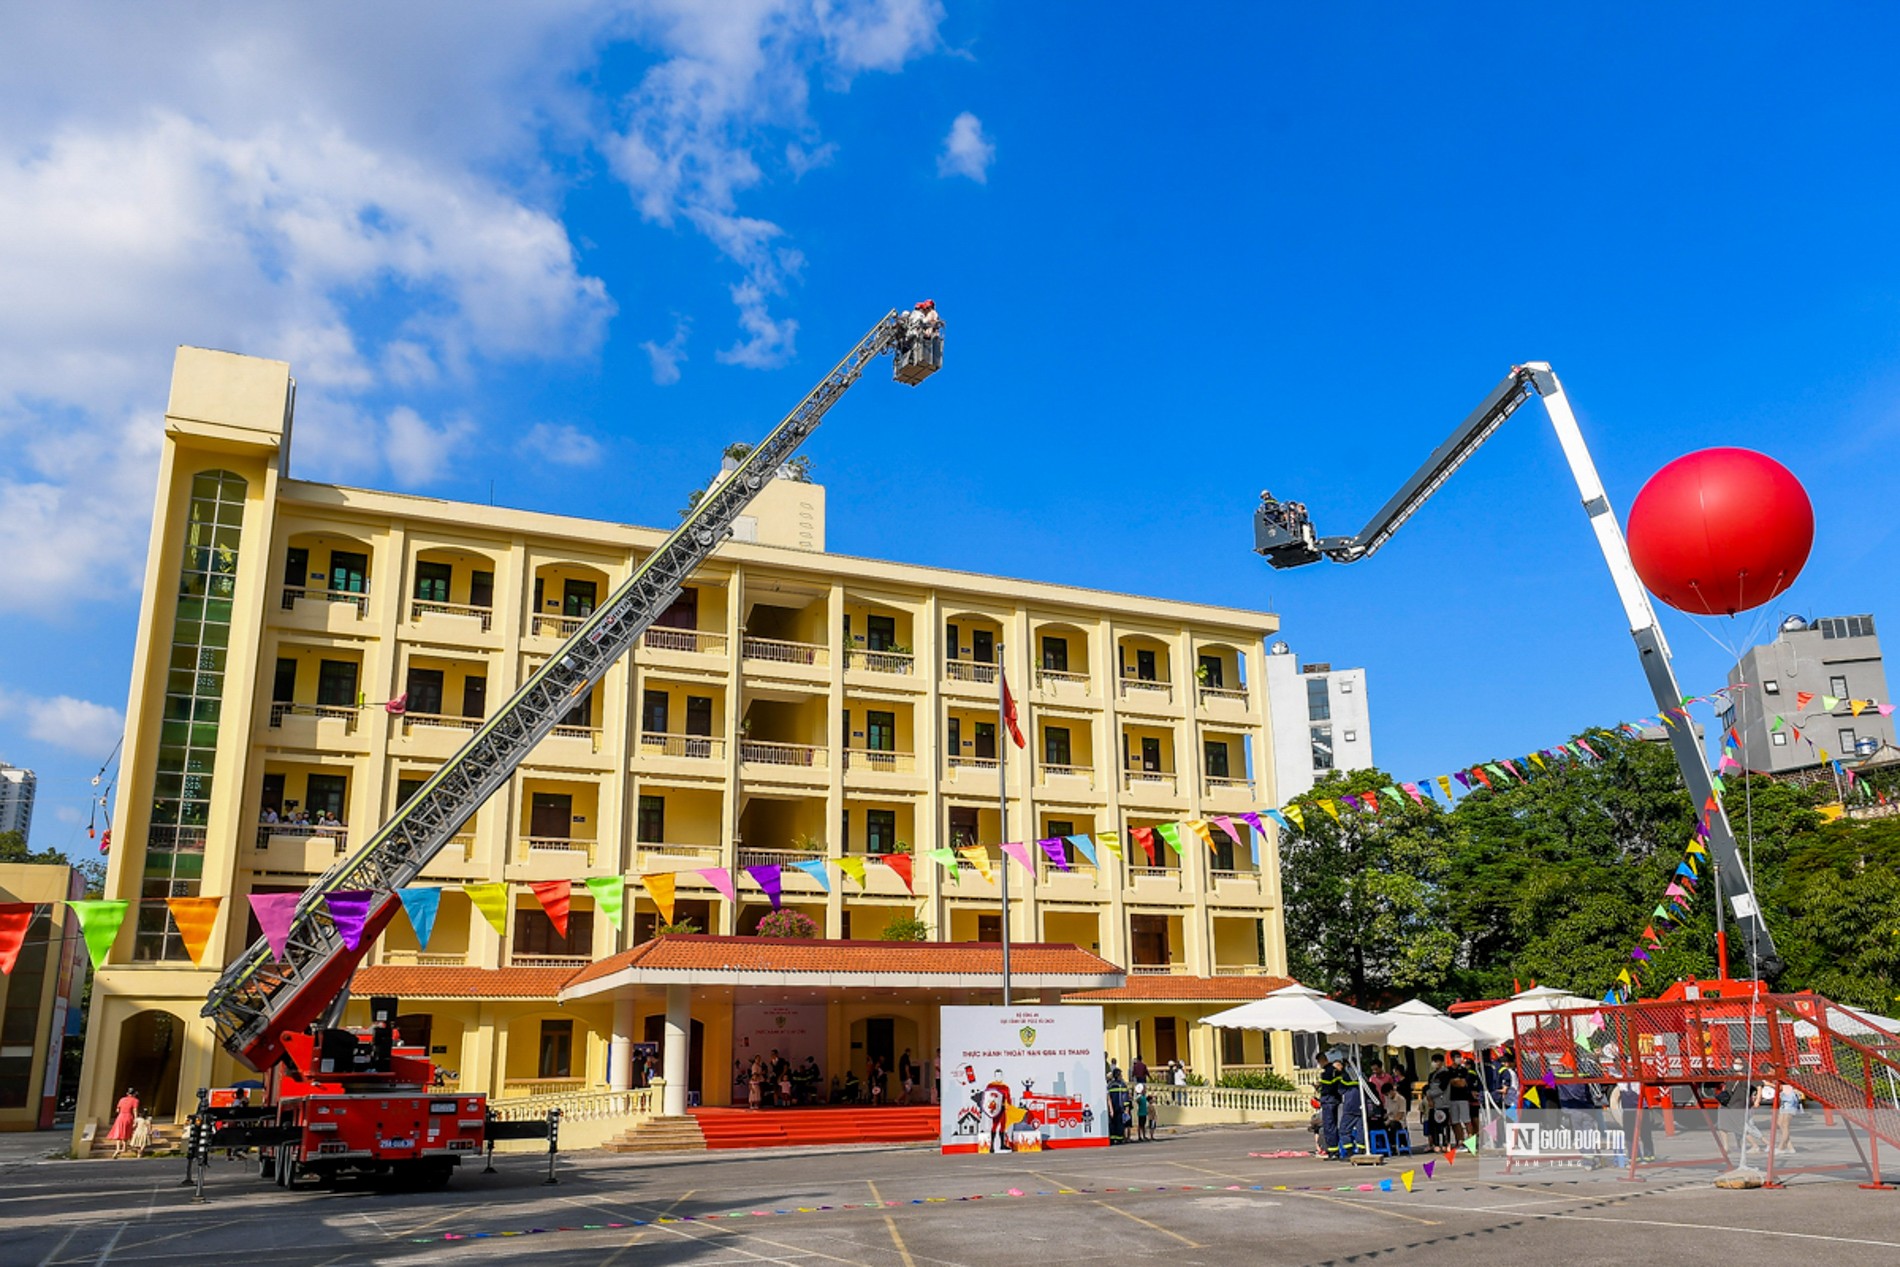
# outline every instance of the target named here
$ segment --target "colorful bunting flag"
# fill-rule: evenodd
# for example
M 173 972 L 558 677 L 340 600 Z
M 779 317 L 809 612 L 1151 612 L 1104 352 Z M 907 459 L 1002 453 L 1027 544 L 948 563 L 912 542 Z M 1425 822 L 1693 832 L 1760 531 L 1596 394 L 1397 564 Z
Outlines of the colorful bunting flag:
M 1418 785 L 1413 783 L 1404 783 L 1402 786 L 1404 790 L 1418 806 L 1422 807 L 1424 802 Z
M 441 891 L 439 887 L 419 886 L 398 890 L 398 895 L 418 944 L 418 952 L 427 949 L 439 908 Z
M 717 889 L 729 902 L 737 902 L 738 898 L 736 884 L 730 871 L 723 867 L 697 868 L 694 873 Z
M 1025 842 L 1002 842 L 1000 847 L 1006 855 L 1012 858 L 1033 878 L 1036 873 L 1036 868 Z
M 194 967 L 202 966 L 203 953 L 210 939 L 222 897 L 176 897 L 167 899 L 167 905 L 182 942 Z
M 1122 854 L 1118 833 L 1103 833 L 1097 835 L 1097 841 L 1101 848 L 1117 859 L 1121 858 Z
M 374 896 L 370 890 L 332 890 L 323 895 L 333 926 L 346 949 L 354 951 L 360 948 Z
M 1070 870 L 1070 865 L 1061 838 L 1049 838 L 1038 841 L 1040 846 L 1052 865 L 1060 871 L 1066 872 Z
M 1231 816 L 1221 815 L 1212 820 L 1236 846 L 1244 846 L 1245 843 L 1238 834 L 1233 824 L 1233 820 Z M 1258 822 L 1258 815 L 1244 815 L 1255 820 L 1255 829 L 1259 831 Z
M 1409 1193 L 1413 1191 L 1415 1180 L 1415 1170 L 1408 1169 L 1400 1174 L 1400 1179 L 1405 1191 Z
M 745 872 L 766 894 L 774 911 L 780 909 L 782 886 L 780 867 L 776 864 L 766 864 L 746 867 Z
M 957 852 L 973 866 L 986 881 L 994 880 L 994 874 L 987 849 L 973 845 L 961 848 Z
M 1143 851 L 1147 858 L 1148 865 L 1152 867 L 1156 864 L 1156 854 L 1154 840 L 1154 830 L 1145 828 L 1130 828 L 1130 834 L 1134 841 Z
M 76 915 L 95 970 L 100 967 L 111 948 L 123 923 L 130 904 L 123 900 L 89 899 L 74 899 L 66 902 Z
M 564 880 L 530 882 L 529 886 L 536 899 L 552 922 L 561 938 L 566 939 L 568 934 L 569 916 L 571 904 L 571 882 Z
M 1329 799 L 1324 799 L 1319 802 L 1320 807 L 1331 817 L 1337 822 L 1340 821 L 1340 815 L 1335 802 Z
M 1822 695 L 1823 710 L 1831 712 L 1839 705 L 1839 698 L 1831 695 Z
M 860 888 L 864 887 L 866 882 L 867 866 L 865 858 L 854 856 L 843 856 L 836 861 L 841 872 L 855 881 Z
M 0 903 L 0 975 L 9 975 L 14 968 L 24 944 L 25 935 L 33 920 L 36 906 L 31 903 Z
M 926 855 L 930 860 L 934 861 L 947 873 L 951 882 L 960 884 L 960 870 L 956 853 L 953 849 L 940 847 L 929 850 Z
M 1194 832 L 1206 845 L 1210 853 L 1218 853 L 1218 848 L 1214 840 L 1211 828 L 1206 820 L 1188 820 L 1187 825 L 1190 831 Z
M 583 882 L 593 899 L 597 910 L 601 911 L 617 931 L 623 927 L 625 888 L 624 878 L 620 876 L 597 876 L 584 878 Z M 405 895 L 412 890 L 404 890 Z
M 1451 782 L 1449 776 L 1437 776 L 1435 780 L 1448 803 L 1454 799 L 1454 795 L 1451 790 Z
M 502 882 L 488 882 L 473 884 L 463 884 L 462 888 L 471 903 L 482 915 L 498 935 L 505 936 L 508 907 L 508 885 Z
M 1081 834 L 1067 836 L 1068 843 L 1092 866 L 1097 865 L 1097 856 L 1094 843 L 1088 835 Z
M 827 872 L 825 859 L 820 858 L 797 861 L 791 865 L 797 869 L 807 874 L 817 882 L 823 891 L 828 893 L 832 890 Z
M 280 961 L 285 958 L 289 933 L 301 894 L 295 893 L 253 894 L 247 895 L 250 906 L 273 954 Z
M 670 925 L 675 921 L 677 877 L 673 872 L 660 872 L 639 876 L 640 881 L 660 914 L 662 922 Z
M 1161 823 L 1155 829 L 1170 848 L 1178 856 L 1182 854 L 1181 836 L 1180 825 L 1173 823 Z
M 888 868 L 899 876 L 907 892 L 914 892 L 913 883 L 913 858 L 910 854 L 893 853 L 879 856 L 879 860 Z
M 1299 805 L 1288 804 L 1282 807 L 1282 812 L 1285 818 L 1290 819 L 1296 828 L 1304 831 L 1304 818 L 1303 811 Z

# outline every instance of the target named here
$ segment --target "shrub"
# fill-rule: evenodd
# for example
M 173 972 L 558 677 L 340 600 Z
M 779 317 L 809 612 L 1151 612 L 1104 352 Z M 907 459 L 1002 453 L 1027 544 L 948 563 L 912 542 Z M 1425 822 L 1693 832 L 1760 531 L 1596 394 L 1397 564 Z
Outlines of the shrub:
M 703 931 L 698 924 L 688 919 L 670 923 L 662 923 L 657 926 L 656 935 L 684 935 L 697 934 Z
M 817 924 L 808 916 L 795 910 L 781 909 L 770 913 L 760 920 L 754 935 L 766 937 L 817 939 L 820 934 Z
M 930 928 L 926 922 L 913 916 L 899 916 L 889 921 L 880 934 L 880 940 L 887 941 L 923 942 L 929 940 Z
M 1221 1074 L 1215 1085 L 1225 1088 L 1293 1092 L 1299 1090 L 1291 1081 L 1272 1071 L 1229 1071 Z

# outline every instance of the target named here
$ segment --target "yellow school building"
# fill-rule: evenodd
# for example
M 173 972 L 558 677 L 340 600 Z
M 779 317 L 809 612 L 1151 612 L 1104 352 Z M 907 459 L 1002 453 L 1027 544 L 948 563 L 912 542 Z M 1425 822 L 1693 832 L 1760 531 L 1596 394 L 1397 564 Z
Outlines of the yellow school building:
M 400 917 L 367 953 L 355 992 L 400 993 L 406 1029 L 462 1087 L 510 1097 L 610 1086 L 666 1009 L 597 993 L 561 997 L 580 972 L 653 940 L 662 919 L 638 877 L 675 873 L 675 922 L 718 937 L 750 935 L 771 907 L 744 869 L 781 866 L 783 899 L 833 941 L 875 942 L 895 920 L 920 920 L 931 943 L 994 943 L 1003 929 L 995 869 L 1010 866 L 1012 941 L 1076 947 L 1088 962 L 1044 991 L 1108 992 L 1109 1051 L 1123 1061 L 1182 1059 L 1201 1074 L 1276 1063 L 1258 1034 L 1221 1036 L 1195 1019 L 1258 994 L 1286 972 L 1276 840 L 1230 816 L 1275 803 L 1262 641 L 1278 629 L 1272 614 L 831 554 L 825 549 L 826 490 L 789 468 L 775 478 L 682 597 L 430 864 L 420 883 L 442 885 L 441 911 L 426 947 Z M 662 540 L 662 530 L 292 479 L 294 381 L 285 362 L 181 347 L 173 371 L 144 587 L 106 894 L 135 904 L 96 980 L 76 1133 L 102 1121 L 128 1085 L 164 1118 L 189 1110 L 196 1089 L 252 1076 L 222 1051 L 199 1011 L 219 968 L 259 935 L 246 895 L 303 890 L 372 833 Z M 693 1010 L 693 1089 L 707 1105 L 729 1100 L 733 1000 L 710 990 Z M 905 1036 L 929 1047 L 916 1010 L 895 1004 L 827 1021 L 830 1060 L 857 1060 Z M 1236 833 L 1149 858 L 1129 843 L 1134 828 L 1228 817 Z M 194 967 L 164 901 L 182 895 L 224 899 L 202 967 Z M 575 880 L 567 936 L 559 935 L 527 885 Z M 498 931 L 457 886 L 506 882 L 511 901 Z M 1034 841 L 1112 833 L 1123 852 L 1051 856 Z M 1027 750 L 997 733 L 998 669 L 1017 697 Z M 615 927 L 580 879 L 624 878 L 624 927 Z M 992 866 L 940 866 L 930 850 L 984 845 Z M 875 426 L 876 398 L 852 401 L 836 427 Z M 1031 841 L 1033 874 L 998 850 L 1001 840 Z M 701 873 L 710 867 L 736 880 L 736 902 Z M 999 762 L 1007 782 L 1008 825 L 998 815 Z M 862 885 L 834 864 L 869 860 Z M 909 854 L 912 878 L 877 862 Z M 826 859 L 827 882 L 795 867 Z

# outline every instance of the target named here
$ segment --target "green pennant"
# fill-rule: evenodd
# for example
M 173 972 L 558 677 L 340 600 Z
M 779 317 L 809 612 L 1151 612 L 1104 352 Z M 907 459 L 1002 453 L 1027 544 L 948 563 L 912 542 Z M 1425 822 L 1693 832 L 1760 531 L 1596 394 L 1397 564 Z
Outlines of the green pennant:
M 955 850 L 946 847 L 930 849 L 925 856 L 938 863 L 947 873 L 950 881 L 960 885 L 959 860 Z
M 622 929 L 625 888 L 625 880 L 619 876 L 586 877 L 583 881 L 593 898 L 597 909 L 604 913 L 616 930 Z
M 1777 732 L 1782 729 L 1784 722 L 1784 718 L 1780 715 L 1776 715 L 1770 728 L 1771 732 Z
M 99 968 L 110 950 L 123 923 L 130 903 L 122 900 L 79 899 L 66 902 L 76 915 L 95 970 Z
M 1180 824 L 1170 823 L 1162 823 L 1157 825 L 1156 829 L 1176 855 L 1182 855 L 1181 832 Z

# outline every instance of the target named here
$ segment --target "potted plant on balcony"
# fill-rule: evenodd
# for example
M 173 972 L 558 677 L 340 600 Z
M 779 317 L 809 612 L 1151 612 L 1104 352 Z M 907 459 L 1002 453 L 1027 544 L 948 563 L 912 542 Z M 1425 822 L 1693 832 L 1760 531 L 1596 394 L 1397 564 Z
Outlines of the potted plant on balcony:
M 921 919 L 914 916 L 898 916 L 888 921 L 879 935 L 879 940 L 894 942 L 919 942 L 928 941 L 930 937 L 930 926 Z

